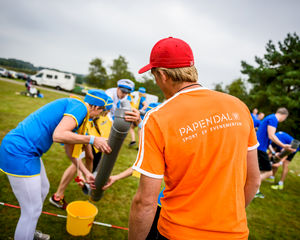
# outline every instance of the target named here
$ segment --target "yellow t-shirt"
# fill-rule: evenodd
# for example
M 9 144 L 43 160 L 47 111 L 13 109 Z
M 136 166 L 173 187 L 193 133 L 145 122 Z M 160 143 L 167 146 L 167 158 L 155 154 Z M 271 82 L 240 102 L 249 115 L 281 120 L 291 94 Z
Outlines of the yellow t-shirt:
M 105 117 L 101 116 L 96 122 L 99 128 L 101 133 L 101 137 L 108 138 L 109 138 L 110 131 L 112 126 L 112 122 L 107 115 Z
M 87 133 L 88 135 L 92 135 L 98 137 L 110 138 L 109 137 L 109 136 L 112 124 L 111 120 L 109 119 L 107 115 L 106 116 L 102 116 L 98 119 L 96 121 L 97 127 L 98 125 L 98 130 L 97 129 L 94 125 L 94 122 L 92 121 L 88 121 L 86 128 L 87 128 Z M 97 153 L 98 151 L 99 150 L 94 147 L 95 152 Z M 98 132 L 99 129 L 100 133 Z
M 247 151 L 257 148 L 258 144 L 251 115 L 246 105 L 236 98 L 226 94 L 213 91 L 200 87 L 179 92 L 165 102 L 146 114 L 143 125 L 141 141 L 138 155 L 133 169 L 147 176 L 155 178 L 164 178 L 166 186 L 164 196 L 161 200 L 162 208 L 158 224 L 158 229 L 161 234 L 169 239 L 247 239 L 249 230 L 248 229 L 245 208 L 244 189 L 247 170 Z

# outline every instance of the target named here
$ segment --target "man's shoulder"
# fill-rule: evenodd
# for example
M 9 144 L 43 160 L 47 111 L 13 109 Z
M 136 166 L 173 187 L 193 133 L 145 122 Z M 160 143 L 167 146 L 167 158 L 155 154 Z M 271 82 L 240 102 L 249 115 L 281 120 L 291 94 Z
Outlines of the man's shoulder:
M 204 98 L 206 102 L 214 101 L 218 101 L 224 103 L 232 104 L 237 105 L 243 108 L 248 110 L 248 108 L 246 104 L 238 98 L 229 94 L 213 90 L 205 88 L 199 88 L 201 89 L 196 89 L 193 91 L 190 92 L 196 92 L 195 97 L 197 96 L 199 97 L 199 101 L 203 102 L 203 100 Z
M 63 100 L 69 104 L 73 105 L 84 106 L 86 107 L 84 101 L 78 98 L 65 98 L 65 100 Z
M 263 119 L 268 122 L 273 121 L 277 121 L 277 119 L 275 115 L 276 114 L 271 114 L 269 115 Z

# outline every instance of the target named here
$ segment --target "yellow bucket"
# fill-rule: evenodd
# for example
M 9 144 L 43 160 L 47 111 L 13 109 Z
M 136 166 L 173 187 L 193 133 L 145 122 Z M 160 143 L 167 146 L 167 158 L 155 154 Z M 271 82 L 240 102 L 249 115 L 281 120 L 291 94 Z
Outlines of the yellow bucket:
M 83 236 L 88 235 L 90 231 L 93 224 L 94 219 L 98 212 L 98 210 L 96 206 L 87 201 L 74 201 L 67 205 L 66 212 L 67 210 L 67 221 L 66 228 L 68 233 L 74 236 Z

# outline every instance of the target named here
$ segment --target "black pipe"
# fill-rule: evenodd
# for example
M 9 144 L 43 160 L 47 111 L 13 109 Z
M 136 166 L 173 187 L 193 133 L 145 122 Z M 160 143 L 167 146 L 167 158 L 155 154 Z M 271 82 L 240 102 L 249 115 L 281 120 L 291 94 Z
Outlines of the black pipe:
M 108 144 L 113 151 L 109 154 L 103 154 L 102 158 L 99 165 L 97 166 L 96 170 L 93 174 L 95 175 L 95 180 L 96 190 L 89 190 L 87 185 L 84 187 L 88 189 L 85 189 L 82 190 L 90 195 L 90 200 L 94 201 L 98 201 L 102 198 L 103 192 L 102 188 L 108 180 L 111 173 L 124 140 L 126 137 L 130 128 L 131 122 L 125 121 L 125 111 L 131 111 L 130 101 L 126 100 L 121 102 L 121 108 L 117 108 L 114 114 L 114 121 L 112 125 L 108 141 Z

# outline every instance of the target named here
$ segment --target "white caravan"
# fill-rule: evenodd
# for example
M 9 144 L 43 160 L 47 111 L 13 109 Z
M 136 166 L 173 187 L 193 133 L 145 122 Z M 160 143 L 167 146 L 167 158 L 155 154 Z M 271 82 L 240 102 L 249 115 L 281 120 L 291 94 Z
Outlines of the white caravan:
M 67 73 L 56 71 L 55 70 L 43 69 L 36 74 L 32 76 L 31 77 L 31 81 L 32 80 L 34 84 L 54 87 L 59 90 L 59 89 L 63 89 L 69 91 L 73 90 L 75 86 L 75 79 L 74 75 Z

